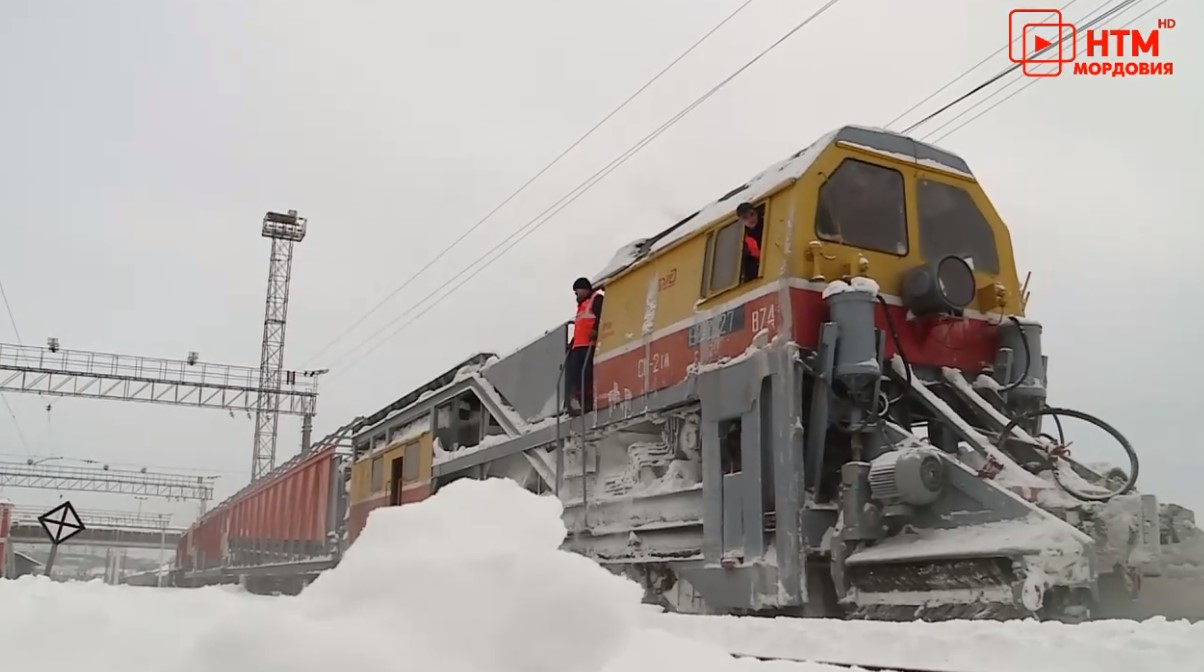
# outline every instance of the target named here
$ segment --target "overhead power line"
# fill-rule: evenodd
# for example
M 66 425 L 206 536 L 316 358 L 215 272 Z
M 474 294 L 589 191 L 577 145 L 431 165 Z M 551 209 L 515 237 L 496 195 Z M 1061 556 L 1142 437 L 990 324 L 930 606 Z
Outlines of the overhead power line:
M 1030 78 L 1021 74 L 983 98 L 976 101 L 964 110 L 946 120 L 940 125 L 928 132 L 920 138 L 923 142 L 944 128 L 955 122 L 1016 84 Z M 1114 18 L 1125 11 L 1126 3 L 1132 3 L 1136 0 L 1122 0 L 1121 4 L 1106 12 L 1083 26 L 1083 28 L 1093 27 L 1102 20 L 1098 25 L 1105 25 L 1110 17 Z M 1105 8 L 1112 0 L 1105 1 L 1079 20 L 1084 22 L 1090 17 Z M 1014 73 L 1017 68 L 1012 68 L 1002 74 Z M 1023 67 L 1023 64 L 1017 64 L 1017 67 Z M 1054 44 L 1047 48 L 1052 49 Z M 1135 5 L 1129 4 L 1130 8 Z M 1118 14 L 1116 10 L 1121 10 Z M 994 79 L 999 79 L 997 75 Z
M 1015 43 L 1023 40 L 1023 34 L 987 56 L 938 89 L 919 101 L 887 123 L 883 127 L 889 129 L 903 118 L 947 89 L 989 61 L 1010 48 Z M 1062 12 L 1079 0 L 1070 0 L 1066 4 L 1044 17 L 1043 22 L 1047 22 L 1052 18 L 1056 17 L 1058 12 Z
M 1034 84 L 1049 77 L 1030 77 L 1024 85 L 1007 96 L 997 101 L 970 118 L 934 139 L 933 143 L 937 143 L 976 120 Z M 1156 9 L 1170 0 L 1159 0 L 1158 2 L 1120 26 L 1126 28 Z M 1076 52 L 1076 56 L 1085 53 L 1085 47 Z
M 467 282 L 500 258 L 507 252 L 629 159 L 725 86 L 791 37 L 841 1 L 828 1 L 739 68 L 671 118 L 617 157 L 520 228 L 491 248 L 451 278 L 449 282 L 467 273 L 477 264 L 496 251 L 501 251 L 454 285 L 434 302 L 341 369 L 333 370 L 330 375 L 336 376 L 341 372 L 346 371 L 410 325 L 436 305 L 444 301 Z M 409 307 L 400 315 L 339 358 L 345 357 L 363 346 L 448 286 L 444 285 Z
M 18 438 L 22 445 L 29 454 L 33 452 L 22 430 L 21 426 L 17 417 L 6 396 L 0 391 L 0 399 L 5 407 L 13 422 Z
M 746 0 L 699 38 L 673 60 L 554 158 L 453 241 L 364 314 L 306 360 L 302 368 L 324 353 L 388 302 L 464 240 L 549 170 L 556 165 L 567 155 L 663 76 L 678 63 L 751 4 L 754 0 Z
M 1015 63 L 1005 69 L 939 109 L 904 129 L 902 133 L 907 134 L 930 121 L 965 100 L 1011 73 L 1022 68 L 1024 63 Z M 1101 21 L 1106 19 L 1122 9 L 1131 5 L 1138 0 L 1122 0 L 1116 6 L 1081 26 L 1076 26 L 1076 31 L 1090 28 Z M 1060 39 L 1046 48 L 1033 53 L 1037 55 L 1062 43 Z M 1109 2 L 1105 2 L 1087 15 L 1089 16 L 1103 8 Z
M 32 451 L 24 434 L 19 421 L 5 394 L 0 391 L 0 400 L 3 404 L 12 420 L 19 440 L 28 453 Z M 0 281 L 0 297 L 3 301 L 5 309 L 17 341 L 19 345 L 23 343 L 9 300 L 2 281 Z
M 23 344 L 17 324 L 15 320 L 9 300 L 2 281 L 0 281 L 0 298 L 2 298 L 9 320 L 14 332 L 18 344 Z

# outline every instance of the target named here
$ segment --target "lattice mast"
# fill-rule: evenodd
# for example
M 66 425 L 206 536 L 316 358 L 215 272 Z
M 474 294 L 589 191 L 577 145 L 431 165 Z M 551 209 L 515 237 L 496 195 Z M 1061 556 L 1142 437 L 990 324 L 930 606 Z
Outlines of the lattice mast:
M 306 219 L 297 216 L 297 211 L 289 210 L 287 214 L 270 212 L 265 215 L 262 227 L 262 236 L 271 239 L 271 249 L 262 344 L 258 399 L 256 405 L 256 416 L 252 476 L 254 481 L 274 468 L 279 419 L 280 391 L 283 384 L 292 384 L 296 381 L 282 381 L 285 332 L 293 250 L 294 244 L 303 240 L 306 233 Z M 295 372 L 288 372 L 287 376 L 294 377 Z

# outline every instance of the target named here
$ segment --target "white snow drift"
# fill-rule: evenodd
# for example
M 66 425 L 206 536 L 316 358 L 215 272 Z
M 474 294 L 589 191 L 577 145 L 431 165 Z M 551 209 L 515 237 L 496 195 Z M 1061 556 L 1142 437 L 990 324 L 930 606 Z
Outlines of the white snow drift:
M 581 557 L 557 550 L 565 534 L 557 500 L 527 493 L 508 480 L 462 481 L 449 485 L 427 503 L 374 511 L 364 532 L 338 568 L 322 576 L 298 597 L 257 597 L 228 588 L 181 590 L 106 586 L 100 583 L 53 583 L 39 576 L 0 582 L 0 641 L 5 669 L 87 669 L 91 672 L 245 672 L 415 669 L 450 672 L 708 672 L 727 670 L 834 670 L 826 665 L 758 662 L 731 658 L 721 646 L 734 651 L 845 661 L 854 652 L 863 664 L 957 664 L 956 672 L 997 670 L 1131 672 L 1135 660 L 1160 672 L 1197 669 L 1204 656 L 1204 625 L 1120 622 L 1071 627 L 1033 624 L 890 624 L 677 617 L 651 613 L 639 604 L 641 589 Z

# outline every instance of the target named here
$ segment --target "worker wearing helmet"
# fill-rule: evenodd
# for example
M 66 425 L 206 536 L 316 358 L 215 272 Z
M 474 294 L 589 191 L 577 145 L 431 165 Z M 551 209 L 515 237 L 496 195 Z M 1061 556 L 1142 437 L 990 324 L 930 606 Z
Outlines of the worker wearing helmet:
M 598 337 L 599 322 L 602 310 L 604 291 L 595 288 L 587 278 L 577 278 L 573 285 L 577 308 L 573 323 L 573 332 L 566 358 L 564 375 L 567 406 L 570 414 L 593 411 L 593 359 Z

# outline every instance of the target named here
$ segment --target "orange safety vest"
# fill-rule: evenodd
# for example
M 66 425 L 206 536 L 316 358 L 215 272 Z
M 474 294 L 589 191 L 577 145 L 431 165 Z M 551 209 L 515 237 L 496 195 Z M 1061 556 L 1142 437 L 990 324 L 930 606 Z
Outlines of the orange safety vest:
M 600 316 L 594 315 L 592 311 L 592 304 L 597 296 L 605 294 L 600 290 L 596 290 L 583 301 L 579 302 L 574 321 L 574 331 L 571 346 L 572 348 L 589 347 L 592 343 L 590 336 L 595 329 Z
M 759 261 L 760 257 L 760 251 L 759 246 L 755 237 L 751 235 L 746 234 L 744 239 L 747 251 L 752 258 Z

